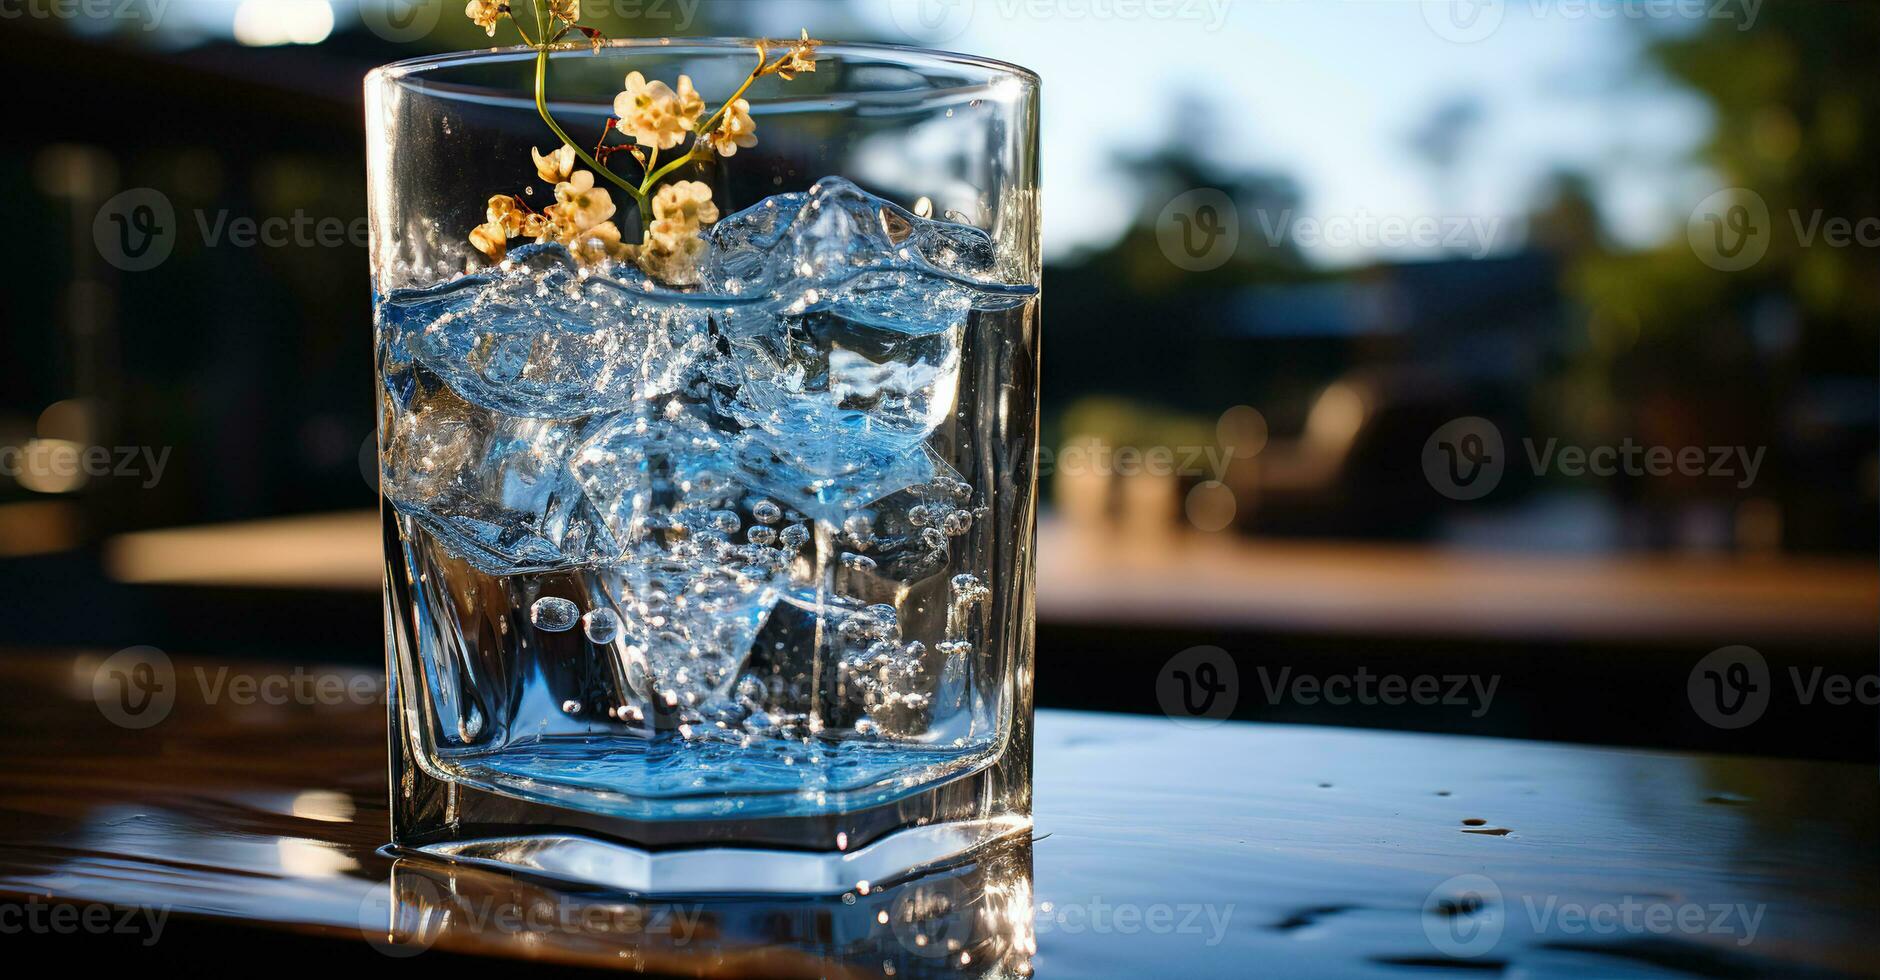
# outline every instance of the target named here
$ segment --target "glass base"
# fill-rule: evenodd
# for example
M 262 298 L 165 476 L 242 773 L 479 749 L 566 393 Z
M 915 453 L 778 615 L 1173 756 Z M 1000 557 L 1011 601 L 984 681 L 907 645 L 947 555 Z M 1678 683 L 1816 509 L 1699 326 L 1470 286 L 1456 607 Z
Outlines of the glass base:
M 1021 838 L 1030 831 L 1031 711 L 1023 704 L 1008 739 L 979 764 L 941 782 L 892 799 L 828 794 L 835 807 L 794 814 L 760 806 L 687 818 L 635 819 L 600 794 L 522 792 L 450 772 L 423 756 L 415 726 L 421 724 L 411 686 L 417 643 L 405 625 L 414 620 L 403 590 L 386 589 L 392 843 L 395 850 L 644 894 L 840 894 L 865 881 L 878 886 L 967 862 L 990 845 Z
M 1029 820 L 1016 816 L 901 829 L 856 850 L 825 852 L 788 851 L 737 847 L 695 848 L 657 852 L 582 836 L 535 835 L 443 842 L 412 849 L 438 858 L 606 887 L 643 895 L 777 894 L 834 895 L 921 875 L 968 861 L 989 846 L 1026 834 L 1030 828 Z

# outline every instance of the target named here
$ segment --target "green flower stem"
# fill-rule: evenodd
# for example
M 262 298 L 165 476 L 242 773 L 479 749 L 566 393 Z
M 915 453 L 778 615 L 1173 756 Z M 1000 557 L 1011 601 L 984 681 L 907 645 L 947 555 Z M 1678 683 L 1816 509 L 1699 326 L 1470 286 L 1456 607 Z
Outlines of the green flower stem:
M 553 118 L 547 107 L 546 94 L 546 75 L 550 49 L 548 45 L 536 45 L 537 54 L 535 77 L 535 100 L 539 115 L 564 145 L 569 146 L 584 163 L 629 195 L 635 202 L 640 214 L 643 227 L 648 220 L 648 205 L 645 193 L 603 165 L 591 154 L 572 140 Z
M 697 158 L 699 154 L 698 144 L 695 140 L 694 146 L 684 154 L 670 161 L 666 164 L 648 175 L 642 189 L 649 191 L 662 178 Z
M 715 111 L 695 127 L 693 144 L 686 153 L 649 173 L 641 186 L 642 193 L 649 193 L 657 182 L 681 167 L 705 155 L 701 152 L 702 138 L 711 132 L 730 107 L 738 100 L 763 73 L 764 62 L 760 51 L 759 68 L 752 71 L 736 91 Z

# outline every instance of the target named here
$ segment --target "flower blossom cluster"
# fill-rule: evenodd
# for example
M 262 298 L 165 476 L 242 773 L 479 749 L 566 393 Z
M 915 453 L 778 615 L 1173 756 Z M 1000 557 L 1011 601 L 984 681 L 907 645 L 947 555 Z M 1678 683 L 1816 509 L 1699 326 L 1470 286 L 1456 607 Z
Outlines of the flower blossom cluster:
M 612 105 L 614 113 L 591 157 L 566 142 L 548 153 L 530 150 L 537 177 L 554 187 L 555 203 L 533 212 L 519 196 L 497 195 L 488 199 L 484 222 L 469 232 L 469 243 L 492 261 L 505 257 L 510 240 L 521 237 L 564 245 L 582 265 L 634 261 L 650 276 L 674 286 L 696 285 L 705 248 L 704 231 L 721 216 L 708 183 L 684 179 L 662 184 L 661 180 L 685 165 L 714 157 L 727 158 L 758 143 L 750 101 L 741 97 L 756 79 L 773 74 L 787 80 L 816 70 L 816 42 L 804 31 L 773 61 L 764 42 L 755 43 L 758 63 L 732 97 L 711 114 L 689 75 L 679 75 L 676 87 L 631 71 Z M 614 219 L 617 210 L 610 190 L 596 183 L 596 171 L 630 195 L 644 227 L 640 244 L 626 243 Z M 553 42 L 573 29 L 598 40 L 598 32 L 579 25 L 580 0 L 549 0 L 549 14 L 562 23 L 561 33 L 535 46 L 544 60 Z M 499 0 L 469 0 L 464 13 L 493 37 L 502 17 L 514 17 L 510 3 Z M 645 169 L 637 187 L 607 167 L 605 160 L 624 149 Z M 662 164 L 659 154 L 685 144 L 689 136 L 692 146 Z M 632 144 L 608 146 L 607 137 L 617 131 Z M 538 92 L 538 106 L 546 117 L 548 111 Z M 576 169 L 577 159 L 594 169 Z

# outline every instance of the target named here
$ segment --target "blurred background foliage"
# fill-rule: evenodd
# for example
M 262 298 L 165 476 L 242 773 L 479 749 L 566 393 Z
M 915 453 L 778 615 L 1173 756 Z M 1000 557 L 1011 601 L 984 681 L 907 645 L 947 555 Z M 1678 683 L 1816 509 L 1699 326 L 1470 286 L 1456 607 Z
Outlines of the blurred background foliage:
M 1609 672 L 1642 670 L 1632 652 L 1674 645 L 1614 621 L 1610 646 L 1587 650 L 1488 614 L 1459 616 L 1427 643 L 1369 616 L 1417 606 L 1372 573 L 1468 550 L 1532 558 L 1521 600 L 1549 613 L 1555 559 L 1677 560 L 1695 595 L 1735 595 L 1702 575 L 1740 572 L 1745 596 L 1788 583 L 1860 610 L 1880 535 L 1880 172 L 1880 3 L 1705 4 L 1706 16 L 1567 16 L 1567 5 L 1508 4 L 1492 37 L 1452 44 L 1419 4 L 1394 2 L 1185 4 L 1169 19 L 1088 16 L 1074 3 L 586 0 L 586 18 L 611 36 L 792 35 L 947 47 L 1022 62 L 1044 75 L 1045 236 L 1044 446 L 1111 449 L 1110 466 L 1054 466 L 1045 475 L 1044 582 L 1073 581 L 1093 549 L 1192 558 L 1235 629 L 1260 629 L 1262 657 L 1355 657 L 1356 640 L 1293 619 L 1295 603 L 1268 601 L 1295 579 L 1277 554 L 1333 568 L 1373 651 L 1408 648 L 1424 665 L 1519 638 L 1539 689 L 1574 690 L 1603 705 Z M 0 176 L 14 229 L 0 370 L 0 450 L 135 446 L 171 452 L 161 480 L 0 475 L 0 580 L 16 607 L 12 642 L 180 642 L 233 649 L 343 635 L 346 660 L 372 656 L 377 601 L 296 592 L 272 606 L 128 588 L 108 567 L 114 542 L 136 531 L 318 514 L 361 514 L 374 507 L 370 295 L 363 245 L 241 249 L 211 245 L 198 216 L 362 220 L 365 192 L 360 79 L 375 64 L 492 43 L 450 1 L 432 0 L 148 0 L 121 19 L 48 17 L 34 0 L 0 0 L 0 55 L 27 92 L 6 102 Z M 1735 447 L 1767 453 L 1755 479 L 1575 475 L 1527 466 L 1529 444 Z M 161 274 L 122 272 L 103 261 L 93 238 L 103 201 L 135 187 L 161 190 L 182 228 Z M 1423 467 L 1426 441 L 1451 419 L 1489 418 L 1505 438 L 1506 474 L 1482 501 L 1450 500 Z M 1240 235 L 1231 255 L 1199 272 L 1175 263 L 1165 240 L 1171 207 L 1196 188 L 1232 202 Z M 1052 616 L 1043 602 L 1042 658 L 1224 642 L 1221 624 L 1156 622 L 1154 641 Z M 1706 263 L 1701 201 L 1764 205 L 1763 259 L 1735 272 Z M 1363 219 L 1448 221 L 1465 239 L 1432 247 L 1308 240 L 1305 223 Z M 1556 738 L 1569 718 L 1600 739 L 1663 711 L 1617 699 L 1603 710 L 1540 704 L 1526 717 Z M 1196 463 L 1162 475 L 1119 472 L 1113 450 L 1161 447 Z M 417 39 L 391 41 L 373 26 L 412 10 L 438 17 Z M 1745 639 L 1698 621 L 1675 641 L 1701 651 Z M 1099 706 L 1125 688 L 1050 670 L 1091 680 L 1068 701 Z M 1867 244 L 1822 238 L 1833 222 L 1867 223 Z M 1838 647 L 1872 669 L 1871 629 Z M 907 18 L 912 9 L 970 14 L 962 23 Z M 1813 629 L 1800 607 L 1771 628 Z

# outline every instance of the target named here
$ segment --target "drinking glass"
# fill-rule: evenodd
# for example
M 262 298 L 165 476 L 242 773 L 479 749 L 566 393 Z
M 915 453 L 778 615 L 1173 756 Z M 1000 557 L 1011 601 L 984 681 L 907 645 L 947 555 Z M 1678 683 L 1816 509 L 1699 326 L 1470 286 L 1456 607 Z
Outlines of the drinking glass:
M 423 58 L 379 68 L 366 78 L 370 208 L 394 846 L 639 891 L 836 893 L 953 862 L 1030 829 L 1038 319 L 1038 78 L 1017 66 L 961 55 L 866 44 L 823 44 L 813 73 L 759 80 L 745 95 L 759 142 L 674 174 L 710 187 L 717 211 L 695 283 L 659 282 L 621 256 L 589 262 L 556 244 L 519 244 L 495 260 L 470 244 L 491 196 L 511 194 L 532 212 L 555 202 L 530 154 L 560 146 L 537 107 L 535 50 L 519 48 Z M 671 83 L 684 74 L 709 101 L 737 88 L 756 60 L 750 40 L 627 40 L 552 52 L 541 103 L 574 143 L 601 139 L 628 72 Z M 642 217 L 616 193 L 621 238 L 640 242 Z

